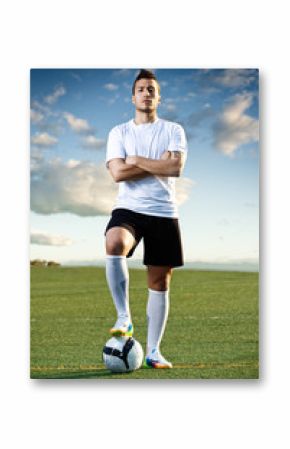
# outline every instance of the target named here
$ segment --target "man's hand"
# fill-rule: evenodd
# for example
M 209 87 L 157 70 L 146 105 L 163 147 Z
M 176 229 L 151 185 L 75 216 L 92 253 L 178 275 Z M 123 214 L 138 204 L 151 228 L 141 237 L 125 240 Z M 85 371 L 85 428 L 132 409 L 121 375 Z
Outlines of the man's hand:
M 162 160 L 166 160 L 171 158 L 171 152 L 169 151 L 164 151 L 162 154 L 160 159 Z

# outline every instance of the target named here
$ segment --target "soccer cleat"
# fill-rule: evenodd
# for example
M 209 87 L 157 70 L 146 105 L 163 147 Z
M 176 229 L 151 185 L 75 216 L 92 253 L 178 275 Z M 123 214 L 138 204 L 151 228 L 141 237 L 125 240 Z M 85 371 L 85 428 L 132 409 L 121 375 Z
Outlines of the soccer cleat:
M 172 364 L 165 359 L 160 353 L 157 349 L 155 349 L 151 351 L 151 353 L 146 356 L 144 364 L 146 368 L 164 369 L 168 369 L 172 368 Z
M 122 337 L 126 336 L 131 337 L 133 336 L 133 325 L 131 322 L 127 321 L 123 318 L 119 318 L 113 327 L 113 328 L 110 329 L 110 334 L 115 337 Z

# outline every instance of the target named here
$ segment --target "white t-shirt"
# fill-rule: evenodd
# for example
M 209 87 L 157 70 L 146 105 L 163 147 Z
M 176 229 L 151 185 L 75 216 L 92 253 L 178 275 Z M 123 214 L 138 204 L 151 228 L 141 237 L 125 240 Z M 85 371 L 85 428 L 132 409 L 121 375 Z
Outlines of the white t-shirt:
M 150 123 L 136 125 L 133 119 L 125 123 L 115 126 L 109 133 L 107 144 L 107 148 L 106 163 L 115 158 L 124 158 L 135 155 L 153 159 L 160 159 L 163 152 L 168 151 L 179 151 L 185 153 L 187 152 L 187 145 L 185 133 L 181 125 L 163 119 L 157 118 L 154 122 Z M 114 208 L 125 208 L 140 213 L 151 215 L 166 217 L 178 217 L 177 207 L 175 197 L 175 177 L 168 177 L 152 175 L 138 180 L 133 180 L 123 181 L 119 183 L 119 192 L 116 204 Z

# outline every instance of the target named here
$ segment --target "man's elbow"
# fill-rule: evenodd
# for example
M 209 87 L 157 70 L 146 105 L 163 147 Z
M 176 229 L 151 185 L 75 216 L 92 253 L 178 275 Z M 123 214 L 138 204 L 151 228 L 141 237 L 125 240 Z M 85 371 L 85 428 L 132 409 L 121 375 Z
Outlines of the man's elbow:
M 174 177 L 180 177 L 181 175 L 181 170 L 175 169 L 174 170 L 170 172 L 169 176 Z
M 180 177 L 182 173 L 184 165 L 185 160 L 182 153 L 173 152 L 171 158 L 170 162 L 171 164 L 171 171 L 170 176 L 175 177 Z
M 118 173 L 114 176 L 114 180 L 117 184 L 118 183 L 125 180 L 125 177 L 123 176 L 119 173 Z
M 116 170 L 110 170 L 110 173 L 114 181 L 114 182 L 118 183 L 123 180 L 120 171 Z
M 182 173 L 183 169 L 183 164 L 179 161 L 174 165 L 171 175 L 173 177 L 180 177 Z

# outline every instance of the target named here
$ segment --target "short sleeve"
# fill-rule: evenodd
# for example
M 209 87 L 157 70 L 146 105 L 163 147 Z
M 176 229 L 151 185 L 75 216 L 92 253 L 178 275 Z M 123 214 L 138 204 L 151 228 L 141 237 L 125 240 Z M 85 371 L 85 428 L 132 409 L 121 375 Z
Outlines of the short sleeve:
M 122 142 L 122 136 L 120 131 L 117 126 L 110 131 L 107 142 L 106 161 L 106 166 L 111 159 L 120 158 L 125 159 L 126 155 L 125 149 Z
M 187 142 L 185 132 L 182 126 L 178 124 L 176 124 L 173 128 L 169 144 L 168 151 L 180 151 L 186 153 L 187 153 L 188 148 L 187 146 Z

